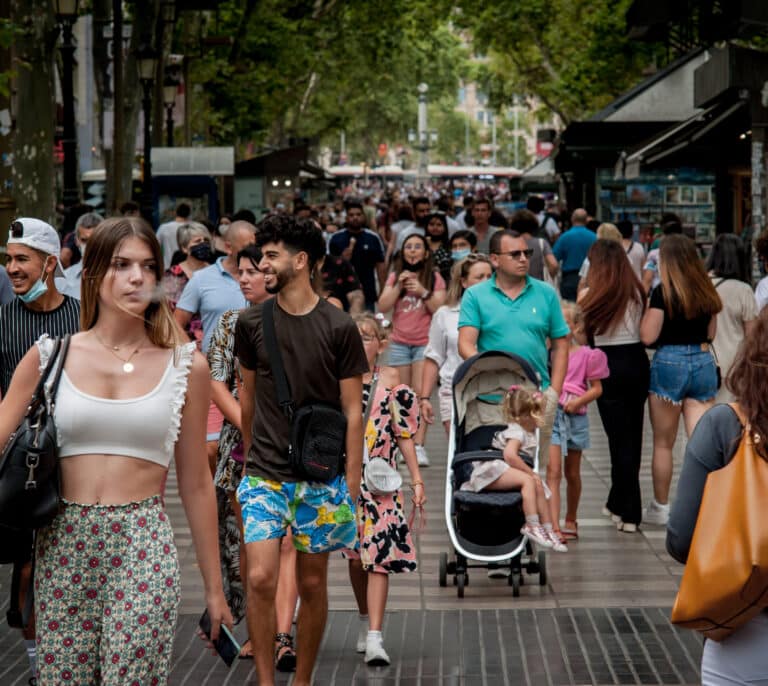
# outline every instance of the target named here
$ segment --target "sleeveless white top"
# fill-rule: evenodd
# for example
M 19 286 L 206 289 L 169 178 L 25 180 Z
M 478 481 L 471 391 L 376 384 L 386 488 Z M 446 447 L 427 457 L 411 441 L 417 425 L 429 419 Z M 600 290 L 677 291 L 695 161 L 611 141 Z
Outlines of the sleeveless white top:
M 179 433 L 189 374 L 195 349 L 194 342 L 176 347 L 158 384 L 148 394 L 128 399 L 107 399 L 86 394 L 74 386 L 67 373 L 63 371 L 57 393 L 54 416 L 57 432 L 60 457 L 88 454 L 121 455 L 149 461 L 165 467 L 169 466 Z M 40 354 L 40 364 L 43 369 L 52 351 L 52 341 L 44 335 L 37 343 Z

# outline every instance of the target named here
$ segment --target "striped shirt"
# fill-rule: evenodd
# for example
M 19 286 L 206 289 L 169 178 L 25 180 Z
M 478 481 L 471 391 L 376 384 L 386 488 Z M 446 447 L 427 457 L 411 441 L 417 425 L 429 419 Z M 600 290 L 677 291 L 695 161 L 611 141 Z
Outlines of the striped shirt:
M 80 303 L 72 297 L 64 296 L 64 302 L 55 310 L 44 312 L 35 311 L 25 306 L 18 297 L 9 303 L 0 307 L 0 392 L 4 396 L 10 384 L 14 371 L 23 357 L 40 336 L 46 333 L 53 338 L 62 336 L 68 333 L 74 334 L 80 330 Z

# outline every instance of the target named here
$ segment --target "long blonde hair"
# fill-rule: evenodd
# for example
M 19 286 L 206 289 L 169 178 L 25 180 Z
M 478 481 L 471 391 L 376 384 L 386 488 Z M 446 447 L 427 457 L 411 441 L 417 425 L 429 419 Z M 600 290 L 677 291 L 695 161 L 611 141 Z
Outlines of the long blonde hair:
M 478 253 L 470 253 L 469 255 L 454 264 L 451 269 L 450 282 L 447 292 L 446 305 L 451 306 L 456 306 L 460 301 L 465 290 L 462 284 L 462 280 L 468 277 L 470 271 L 473 265 L 480 263 L 486 263 L 490 265 L 490 260 L 486 255 Z
M 702 316 L 714 316 L 722 310 L 722 302 L 697 253 L 695 243 L 688 237 L 681 234 L 670 234 L 663 237 L 660 245 L 659 260 L 664 301 L 668 316 L 672 317 L 676 313 L 681 314 L 689 320 Z
M 145 221 L 138 217 L 118 217 L 105 220 L 94 231 L 88 242 L 88 247 L 83 259 L 80 324 L 83 331 L 91 329 L 99 319 L 99 293 L 103 280 L 112 268 L 112 261 L 116 252 L 125 240 L 132 237 L 140 239 L 150 248 L 155 264 L 154 273 L 156 280 L 156 290 L 144 314 L 145 329 L 152 344 L 164 348 L 172 348 L 188 341 L 183 336 L 175 321 L 161 288 L 163 262 L 159 243 L 153 231 Z

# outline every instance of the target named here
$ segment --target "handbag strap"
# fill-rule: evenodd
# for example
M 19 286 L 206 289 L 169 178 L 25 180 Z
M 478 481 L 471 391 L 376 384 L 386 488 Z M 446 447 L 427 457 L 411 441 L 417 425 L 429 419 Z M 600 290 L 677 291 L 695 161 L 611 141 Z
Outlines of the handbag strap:
M 262 321 L 264 341 L 273 375 L 278 403 L 286 416 L 291 422 L 294 414 L 294 405 L 288 380 L 286 374 L 281 353 L 278 345 L 274 323 L 274 310 L 276 298 L 272 298 L 264 302 L 262 309 Z
M 52 408 L 55 403 L 55 399 L 71 341 L 71 335 L 67 334 L 61 339 L 59 349 L 57 355 L 51 355 L 57 364 L 56 371 L 50 384 L 45 385 L 44 390 L 49 408 Z

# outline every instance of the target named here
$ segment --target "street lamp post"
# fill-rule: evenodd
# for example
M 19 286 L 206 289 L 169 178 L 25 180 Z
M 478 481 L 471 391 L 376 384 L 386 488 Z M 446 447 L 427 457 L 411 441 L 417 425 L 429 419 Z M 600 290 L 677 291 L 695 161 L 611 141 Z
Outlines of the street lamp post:
M 173 114 L 178 87 L 176 82 L 167 77 L 165 78 L 163 88 L 163 98 L 166 114 L 167 147 L 174 147 L 174 123 Z
M 419 94 L 418 99 L 418 130 L 419 152 L 418 183 L 423 186 L 428 174 L 428 164 L 427 99 L 428 85 L 423 82 L 418 85 L 417 89 Z
M 78 0 L 56 0 L 56 17 L 62 31 L 62 41 L 60 47 L 63 66 L 61 80 L 63 107 L 63 133 L 62 146 L 64 159 L 63 164 L 63 205 L 68 208 L 79 202 L 77 147 L 75 119 L 73 75 L 75 46 L 73 40 L 73 26 L 77 19 L 78 13 Z
M 144 44 L 136 53 L 139 76 L 143 91 L 142 105 L 144 126 L 143 128 L 144 150 L 141 208 L 142 214 L 147 221 L 153 224 L 153 201 L 151 159 L 151 120 L 152 90 L 158 59 L 157 52 L 148 44 Z

